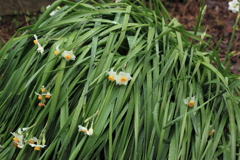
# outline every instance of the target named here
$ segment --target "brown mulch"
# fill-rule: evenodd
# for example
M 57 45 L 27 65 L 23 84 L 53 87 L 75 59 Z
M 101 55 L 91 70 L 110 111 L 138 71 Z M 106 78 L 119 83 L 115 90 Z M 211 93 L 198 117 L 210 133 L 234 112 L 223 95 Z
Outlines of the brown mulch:
M 201 25 L 200 29 L 213 37 L 211 44 L 212 47 L 214 47 L 221 37 L 222 38 L 221 42 L 219 46 L 220 49 L 219 58 L 224 59 L 233 29 L 232 28 L 235 22 L 238 13 L 233 13 L 228 10 L 228 0 L 206 0 L 207 8 L 203 19 Z M 183 25 L 186 30 L 193 30 L 195 26 L 197 19 L 200 4 L 200 0 L 163 0 L 163 3 L 171 16 L 177 18 L 182 25 Z M 12 16 L 2 17 L 2 20 L 0 22 L 0 49 L 1 45 L 6 43 L 16 31 L 19 28 L 27 25 L 26 18 L 25 20 L 24 15 Z M 240 57 L 239 59 L 240 51 L 239 53 L 240 47 L 240 43 L 237 42 L 240 40 L 240 31 L 237 30 L 231 47 L 231 51 L 235 51 L 234 57 L 231 57 L 231 73 L 240 75 Z M 14 19 L 19 22 L 16 26 L 16 22 L 13 22 Z

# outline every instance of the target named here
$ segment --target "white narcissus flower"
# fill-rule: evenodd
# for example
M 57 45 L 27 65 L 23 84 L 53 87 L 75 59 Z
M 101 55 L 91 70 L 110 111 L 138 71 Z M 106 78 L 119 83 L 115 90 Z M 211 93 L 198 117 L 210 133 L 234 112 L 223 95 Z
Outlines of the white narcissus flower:
M 132 76 L 131 78 L 130 73 L 120 72 L 119 73 L 116 77 L 116 84 L 121 85 L 127 85 L 128 81 L 132 79 Z
M 112 71 L 114 70 L 112 68 L 108 73 L 109 77 L 108 75 L 108 79 L 111 81 L 114 81 L 115 80 L 117 75 L 116 72 Z
M 23 148 L 24 146 L 25 141 L 24 134 L 27 135 L 27 133 L 22 133 L 28 129 L 28 127 L 25 128 L 19 128 L 17 133 L 13 132 L 12 134 L 12 132 L 10 133 L 14 136 L 13 140 L 14 146 L 19 148 Z
M 67 61 L 71 60 L 75 60 L 76 57 L 73 53 L 73 51 L 65 51 L 62 53 L 62 57 L 64 57 Z
M 45 86 L 42 86 L 41 89 L 40 89 L 42 93 L 46 92 L 46 90 Z
M 93 134 L 93 130 L 89 130 L 85 127 L 81 126 L 83 125 L 78 125 L 79 131 L 80 132 L 82 132 L 90 136 Z
M 229 8 L 228 6 L 228 10 L 233 11 L 231 12 L 235 13 L 239 12 L 239 4 L 238 0 L 234 0 L 229 2 L 228 1 Z
M 38 45 L 37 51 L 41 53 L 42 55 L 44 51 L 44 49 L 41 45 L 38 40 L 38 38 L 35 34 L 34 36 L 35 40 L 33 41 L 35 45 Z
M 185 100 L 184 98 L 184 104 L 188 105 L 189 107 L 193 107 L 195 102 L 195 96 L 191 97 L 187 97 Z
M 49 92 L 45 93 L 47 94 L 41 94 L 46 96 L 44 97 L 49 99 L 50 97 L 51 99 L 52 94 Z
M 60 52 L 60 48 L 59 50 L 60 45 L 57 45 L 56 48 L 56 50 L 54 52 L 57 56 Z
M 19 134 L 14 132 L 12 134 L 12 132 L 10 133 L 14 136 L 13 141 L 16 142 L 23 142 L 24 135 Z
M 35 148 L 33 149 L 36 150 L 40 150 L 40 149 L 45 147 L 47 145 L 42 145 L 29 143 L 30 146 Z

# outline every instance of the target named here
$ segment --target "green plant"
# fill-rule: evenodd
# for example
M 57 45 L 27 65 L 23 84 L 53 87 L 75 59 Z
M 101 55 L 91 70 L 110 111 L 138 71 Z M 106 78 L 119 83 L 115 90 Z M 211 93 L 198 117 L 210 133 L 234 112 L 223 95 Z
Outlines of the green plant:
M 221 65 L 217 56 L 217 46 L 210 51 L 206 51 L 208 44 L 199 37 L 196 31 L 193 33 L 186 31 L 176 19 L 171 19 L 166 10 L 160 1 L 150 1 L 157 9 L 152 11 L 140 2 L 106 3 L 100 4 L 96 2 L 87 0 L 76 3 L 68 1 L 56 0 L 34 25 L 20 29 L 19 32 L 28 29 L 22 36 L 12 38 L 0 51 L 0 72 L 2 76 L 0 80 L 0 104 L 1 138 L 4 148 L 0 152 L 0 159 L 87 159 L 208 159 L 235 159 L 238 148 L 236 142 L 239 131 L 239 107 L 239 101 L 234 93 L 239 94 L 236 88 L 240 81 L 231 76 Z M 20 128 L 31 126 L 27 131 L 26 139 L 35 136 L 44 141 L 47 146 L 39 152 L 34 150 L 26 143 L 22 149 L 15 148 L 11 146 L 13 136 L 9 132 L 15 132 Z M 123 71 L 129 73 L 133 77 L 126 85 L 118 85 L 108 80 L 108 72 L 112 67 L 116 72 Z M 93 129 L 93 135 L 89 136 L 78 132 L 78 125 L 82 125 Z M 64 59 L 61 55 L 64 51 L 72 51 L 77 58 L 73 61 Z M 195 97 L 194 106 L 189 108 L 183 101 L 188 97 Z M 37 96 L 43 96 L 46 91 L 41 89 L 47 89 L 53 96 L 49 99 L 44 100 Z M 60 4 L 62 6 L 53 16 L 49 16 Z M 218 68 L 212 67 L 211 60 L 215 60 Z M 189 38 L 202 43 L 195 44 L 189 41 Z M 38 46 L 33 43 L 34 35 L 39 36 L 35 42 Z M 38 53 L 36 49 L 44 49 L 43 53 Z M 208 135 L 214 129 L 217 134 Z M 44 107 L 37 106 L 43 102 Z

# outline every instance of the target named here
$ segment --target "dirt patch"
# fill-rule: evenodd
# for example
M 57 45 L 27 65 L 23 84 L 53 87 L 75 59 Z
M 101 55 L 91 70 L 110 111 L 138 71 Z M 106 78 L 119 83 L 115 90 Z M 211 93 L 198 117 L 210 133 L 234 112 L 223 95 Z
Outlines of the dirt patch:
M 200 29 L 213 37 L 210 45 L 213 47 L 218 43 L 219 39 L 222 39 L 219 46 L 220 49 L 219 56 L 222 60 L 225 58 L 225 54 L 227 51 L 233 29 L 234 24 L 238 13 L 233 13 L 228 10 L 228 3 L 224 0 L 212 1 L 214 0 L 207 0 L 206 3 L 207 7 L 201 25 Z M 197 21 L 200 3 L 200 0 L 188 0 L 187 3 L 180 2 L 180 0 L 178 2 L 174 1 L 175 2 L 167 1 L 166 0 L 163 2 L 169 13 L 171 16 L 177 18 L 182 25 L 183 25 L 186 30 L 193 30 L 195 26 Z M 234 51 L 236 53 L 231 58 L 231 72 L 234 74 L 240 74 L 240 57 L 239 59 L 240 51 L 239 53 L 240 47 L 240 42 L 239 44 L 240 36 L 240 32 L 238 28 L 235 34 L 234 38 L 230 52 Z

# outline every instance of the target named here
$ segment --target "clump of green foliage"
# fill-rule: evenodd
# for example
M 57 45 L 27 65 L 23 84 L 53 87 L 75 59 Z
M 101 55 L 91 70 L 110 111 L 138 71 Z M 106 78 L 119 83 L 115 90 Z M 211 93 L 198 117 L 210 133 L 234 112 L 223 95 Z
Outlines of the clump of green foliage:
M 223 67 L 217 55 L 217 46 L 210 51 L 205 50 L 209 45 L 195 33 L 186 31 L 176 19 L 171 19 L 166 10 L 160 1 L 150 1 L 150 6 L 154 6 L 154 10 L 150 9 L 140 2 L 99 3 L 87 0 L 76 2 L 58 0 L 49 7 L 34 25 L 23 28 L 18 31 L 26 30 L 23 35 L 11 39 L 0 51 L 0 105 L 1 143 L 4 148 L 0 149 L 0 159 L 4 160 L 15 159 L 66 159 L 70 160 L 109 159 L 167 159 L 171 160 L 180 159 L 235 159 L 239 149 L 238 144 L 240 124 L 239 118 L 240 112 L 237 86 L 240 82 Z M 34 150 L 27 142 L 21 149 L 12 146 L 13 132 L 17 133 L 18 128 L 31 127 L 22 133 L 28 141 L 33 135 L 39 139 L 37 143 L 47 145 L 39 151 Z M 127 85 L 117 85 L 113 82 L 109 81 L 107 72 L 113 69 L 118 72 L 122 71 L 130 74 L 132 78 Z M 60 55 L 65 51 L 72 51 L 77 59 L 68 61 Z M 91 136 L 78 131 L 78 124 L 94 130 Z M 51 94 L 51 98 L 43 100 L 38 98 L 43 87 Z M 38 42 L 44 49 L 42 54 L 37 51 L 39 46 L 33 43 L 34 35 L 38 35 Z M 183 101 L 188 97 L 195 97 L 194 104 L 191 108 Z M 59 6 L 61 6 L 54 15 L 48 16 Z M 53 54 L 59 46 L 59 55 Z M 216 67 L 212 66 L 211 61 L 215 61 Z M 38 106 L 40 102 L 45 105 Z

